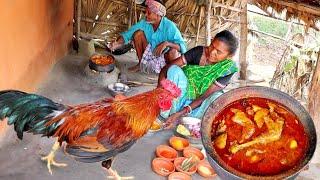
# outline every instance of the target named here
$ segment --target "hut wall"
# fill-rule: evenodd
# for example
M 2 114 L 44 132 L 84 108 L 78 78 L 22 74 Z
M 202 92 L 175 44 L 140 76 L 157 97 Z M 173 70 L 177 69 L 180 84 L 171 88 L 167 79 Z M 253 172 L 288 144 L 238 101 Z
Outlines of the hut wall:
M 1 3 L 0 10 L 0 21 L 2 25 L 0 29 L 0 37 L 1 41 L 0 46 L 1 62 L 0 71 L 0 89 L 5 89 L 12 88 L 32 91 L 37 85 L 55 62 L 68 52 L 69 46 L 72 36 L 73 0 L 67 0 L 63 1 L 57 0 L 46 0 L 42 1 L 34 0 L 27 0 L 23 1 L 5 1 Z
M 9 89 L 18 89 L 26 91 L 34 91 L 38 84 L 45 78 L 47 73 L 56 62 L 69 51 L 72 37 L 73 29 L 72 21 L 73 17 L 73 0 L 24 0 L 22 1 L 2 1 L 0 4 L 0 23 L 2 24 L 0 30 L 0 90 Z M 6 127 L 4 122 L 0 122 L 0 139 L 4 132 Z

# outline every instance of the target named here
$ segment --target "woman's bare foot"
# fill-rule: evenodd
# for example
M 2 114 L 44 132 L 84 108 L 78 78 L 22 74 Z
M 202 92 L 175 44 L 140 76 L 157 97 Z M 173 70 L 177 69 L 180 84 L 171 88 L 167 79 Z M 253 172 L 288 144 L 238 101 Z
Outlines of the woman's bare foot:
M 132 72 L 136 72 L 140 71 L 140 64 L 138 64 L 132 67 L 128 68 L 128 70 Z

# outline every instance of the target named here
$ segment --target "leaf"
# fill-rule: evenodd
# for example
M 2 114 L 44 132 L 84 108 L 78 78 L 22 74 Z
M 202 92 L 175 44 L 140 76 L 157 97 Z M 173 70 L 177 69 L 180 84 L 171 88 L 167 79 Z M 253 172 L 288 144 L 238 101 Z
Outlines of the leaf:
M 294 56 L 292 56 L 290 62 L 287 63 L 284 67 L 284 72 L 287 73 L 288 73 L 294 69 L 298 60 L 298 57 Z

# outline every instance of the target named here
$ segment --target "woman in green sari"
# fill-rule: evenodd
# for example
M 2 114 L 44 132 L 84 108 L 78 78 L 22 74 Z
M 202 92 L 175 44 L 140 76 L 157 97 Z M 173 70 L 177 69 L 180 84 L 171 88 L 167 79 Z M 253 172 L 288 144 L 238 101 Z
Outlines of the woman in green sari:
M 163 79 L 166 78 L 174 82 L 181 90 L 181 96 L 174 101 L 171 109 L 161 113 L 161 118 L 166 119 L 165 126 L 170 129 L 181 116 L 189 116 L 199 118 L 201 119 L 209 105 L 219 96 L 223 93 L 222 91 L 226 86 L 234 73 L 238 71 L 238 69 L 234 61 L 230 59 L 235 53 L 238 47 L 238 39 L 229 31 L 225 30 L 218 33 L 214 38 L 209 46 L 198 46 L 191 49 L 181 56 L 165 66 L 161 71 L 159 75 L 159 82 Z

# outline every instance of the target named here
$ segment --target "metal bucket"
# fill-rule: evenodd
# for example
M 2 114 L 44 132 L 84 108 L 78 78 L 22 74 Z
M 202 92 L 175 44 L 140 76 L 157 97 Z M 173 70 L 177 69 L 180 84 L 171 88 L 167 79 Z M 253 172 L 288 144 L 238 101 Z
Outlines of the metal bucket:
M 209 107 L 206 112 L 203 118 L 201 126 L 201 131 L 202 141 L 204 146 L 207 153 L 208 159 L 211 165 L 216 171 L 219 176 L 223 179 L 288 179 L 292 179 L 297 176 L 302 169 L 308 164 L 312 157 L 315 151 L 316 145 L 316 132 L 315 127 L 313 121 L 308 113 L 302 105 L 296 100 L 287 94 L 278 90 L 266 87 L 256 86 L 248 86 L 231 90 L 217 98 Z M 226 106 L 235 101 L 249 97 L 259 97 L 269 99 L 277 102 L 281 104 L 291 110 L 298 118 L 302 124 L 309 139 L 306 154 L 303 160 L 293 168 L 289 170 L 276 175 L 268 176 L 254 176 L 243 173 L 227 165 L 218 155 L 212 145 L 211 134 L 212 128 L 212 124 L 215 118 Z

